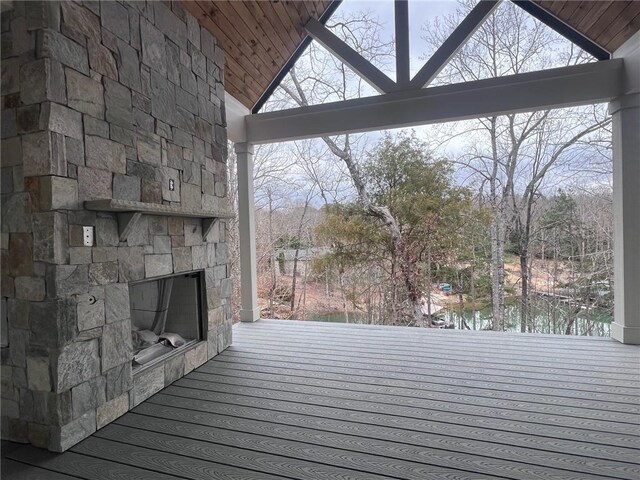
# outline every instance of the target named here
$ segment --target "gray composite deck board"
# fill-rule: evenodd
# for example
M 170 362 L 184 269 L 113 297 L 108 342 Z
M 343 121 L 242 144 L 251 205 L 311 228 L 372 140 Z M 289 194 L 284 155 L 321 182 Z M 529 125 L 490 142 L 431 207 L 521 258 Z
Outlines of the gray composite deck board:
M 410 328 L 264 320 L 235 326 L 233 346 L 63 454 L 54 454 L 26 446 L 3 448 L 2 479 L 40 478 L 44 480 L 87 479 L 303 479 L 314 480 L 395 478 L 400 479 L 635 479 L 640 478 L 640 349 L 603 338 L 448 331 Z

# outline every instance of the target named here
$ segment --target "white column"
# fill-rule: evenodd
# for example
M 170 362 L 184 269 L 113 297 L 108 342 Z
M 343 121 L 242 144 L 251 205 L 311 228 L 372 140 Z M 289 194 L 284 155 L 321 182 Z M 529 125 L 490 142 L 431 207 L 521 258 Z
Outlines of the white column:
M 624 94 L 610 103 L 609 110 L 612 116 L 613 125 L 614 249 L 614 320 L 611 333 L 614 339 L 627 344 L 640 344 L 640 34 L 636 34 L 613 55 L 624 59 L 625 75 L 623 90 Z
M 260 319 L 260 313 L 257 302 L 257 274 L 256 251 L 255 221 L 254 216 L 255 207 L 253 173 L 253 144 L 243 142 L 234 144 L 237 160 L 238 198 L 239 220 L 239 231 L 241 298 L 240 320 L 244 322 L 252 322 Z

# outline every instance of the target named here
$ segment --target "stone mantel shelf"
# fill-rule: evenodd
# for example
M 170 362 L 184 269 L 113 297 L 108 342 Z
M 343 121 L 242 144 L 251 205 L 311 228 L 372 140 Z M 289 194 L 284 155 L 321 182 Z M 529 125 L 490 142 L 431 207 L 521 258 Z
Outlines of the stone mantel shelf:
M 96 211 L 112 212 L 117 213 L 120 241 L 125 241 L 136 223 L 140 219 L 143 214 L 161 216 L 168 216 L 198 218 L 203 220 L 202 230 L 204 239 L 206 239 L 216 221 L 220 219 L 231 219 L 235 215 L 229 210 L 224 209 L 214 210 L 207 210 L 188 208 L 172 205 L 166 205 L 132 201 L 112 199 L 84 201 L 84 205 L 86 209 Z

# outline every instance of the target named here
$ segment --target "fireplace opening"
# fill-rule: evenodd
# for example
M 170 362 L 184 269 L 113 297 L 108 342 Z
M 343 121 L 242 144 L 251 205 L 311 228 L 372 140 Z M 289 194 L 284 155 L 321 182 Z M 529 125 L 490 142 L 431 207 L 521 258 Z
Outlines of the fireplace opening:
M 162 361 L 174 352 L 185 349 L 202 339 L 202 307 L 201 272 L 189 272 L 191 273 L 170 276 L 133 283 L 129 285 L 132 329 L 132 340 L 133 350 L 132 367 L 134 372 Z

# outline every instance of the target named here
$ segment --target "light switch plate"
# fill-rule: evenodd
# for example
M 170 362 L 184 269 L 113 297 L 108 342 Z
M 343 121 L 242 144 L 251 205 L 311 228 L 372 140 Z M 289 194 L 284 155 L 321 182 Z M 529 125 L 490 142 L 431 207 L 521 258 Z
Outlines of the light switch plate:
M 84 246 L 93 246 L 94 242 L 94 230 L 92 226 L 83 226 L 83 240 Z

